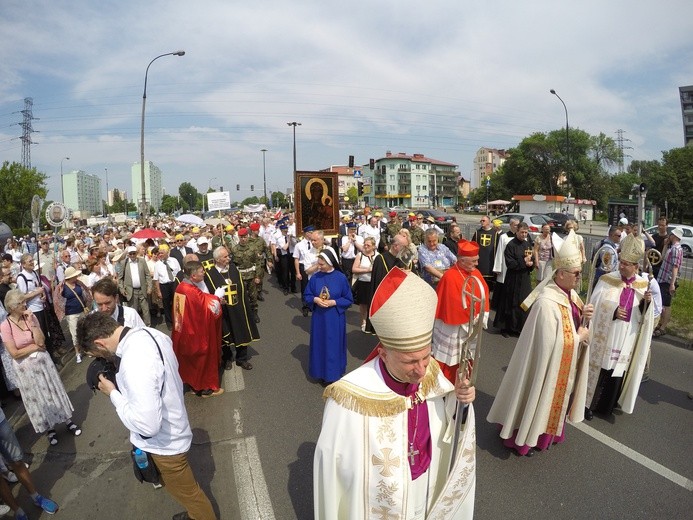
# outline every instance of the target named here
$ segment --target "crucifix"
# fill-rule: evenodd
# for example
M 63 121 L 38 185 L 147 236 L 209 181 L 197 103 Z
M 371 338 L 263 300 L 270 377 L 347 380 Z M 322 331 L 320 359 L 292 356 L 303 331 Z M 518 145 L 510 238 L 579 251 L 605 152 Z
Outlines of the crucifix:
M 412 465 L 415 463 L 415 458 L 420 452 L 421 451 L 415 449 L 413 443 L 410 443 L 409 448 L 409 450 L 407 455 L 408 459 L 409 457 L 410 465 Z

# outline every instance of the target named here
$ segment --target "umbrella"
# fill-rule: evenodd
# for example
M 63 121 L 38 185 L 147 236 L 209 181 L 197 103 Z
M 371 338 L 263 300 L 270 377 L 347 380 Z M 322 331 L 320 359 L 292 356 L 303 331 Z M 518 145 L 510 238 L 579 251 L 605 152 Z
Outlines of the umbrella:
M 176 221 L 194 225 L 203 225 L 204 221 L 199 217 L 195 215 L 191 214 L 182 214 L 176 218 Z
M 225 220 L 220 218 L 214 218 L 216 217 L 212 218 L 208 218 L 203 222 L 208 225 L 215 226 L 219 224 L 224 224 L 229 222 Z
M 510 201 L 506 201 L 501 199 L 497 199 L 499 200 L 495 200 L 488 203 L 488 205 L 506 205 L 510 204 Z
M 165 233 L 159 230 L 151 228 L 145 228 L 138 231 L 132 235 L 132 238 L 141 239 L 149 239 L 147 238 L 155 239 L 167 237 Z

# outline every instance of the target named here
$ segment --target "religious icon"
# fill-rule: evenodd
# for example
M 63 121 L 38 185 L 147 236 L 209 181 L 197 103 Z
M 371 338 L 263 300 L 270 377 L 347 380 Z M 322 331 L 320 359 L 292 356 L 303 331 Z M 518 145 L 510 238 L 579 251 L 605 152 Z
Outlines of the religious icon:
M 295 187 L 297 198 L 296 214 L 298 227 L 302 228 L 311 225 L 316 229 L 324 231 L 326 235 L 338 233 L 339 211 L 338 197 L 337 174 L 326 172 L 296 172 Z
M 323 300 L 329 300 L 330 298 L 330 294 L 329 290 L 327 286 L 323 286 L 320 292 L 319 297 Z

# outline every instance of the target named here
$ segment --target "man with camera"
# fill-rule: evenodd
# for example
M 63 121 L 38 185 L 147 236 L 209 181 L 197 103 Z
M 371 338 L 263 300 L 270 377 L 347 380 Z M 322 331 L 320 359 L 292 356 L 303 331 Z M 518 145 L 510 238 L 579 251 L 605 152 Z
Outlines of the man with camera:
M 174 520 L 208 520 L 216 518 L 209 500 L 197 482 L 188 464 L 187 453 L 193 439 L 183 399 L 183 384 L 178 371 L 178 363 L 169 337 L 153 328 L 131 328 L 120 325 L 108 315 L 98 312 L 84 317 L 78 324 L 78 343 L 86 354 L 114 362 L 118 369 L 112 380 L 99 373 L 97 381 L 89 381 L 92 388 L 97 389 L 109 397 L 121 421 L 130 432 L 130 443 L 149 455 L 161 474 L 161 481 L 167 490 L 187 511 L 173 516 Z

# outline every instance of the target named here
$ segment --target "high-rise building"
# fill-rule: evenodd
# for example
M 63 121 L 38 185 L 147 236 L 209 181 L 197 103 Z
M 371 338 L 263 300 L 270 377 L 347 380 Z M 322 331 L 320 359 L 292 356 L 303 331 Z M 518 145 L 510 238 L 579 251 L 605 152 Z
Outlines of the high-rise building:
M 118 194 L 119 200 L 128 200 L 128 195 L 126 190 L 121 190 L 117 188 L 113 188 L 108 191 L 108 205 L 110 206 L 114 204 L 116 194 Z
M 693 142 L 693 85 L 680 87 L 679 88 L 683 123 L 684 137 L 684 144 L 687 146 Z
M 144 165 L 145 181 L 145 199 L 155 212 L 159 211 L 163 195 L 162 188 L 162 171 L 150 161 L 145 161 Z M 138 208 L 142 199 L 141 180 L 141 169 L 140 162 L 135 162 L 131 169 L 131 173 L 133 200 Z
M 423 154 L 392 153 L 388 151 L 385 156 L 374 161 L 374 170 L 370 170 L 370 166 L 366 165 L 362 168 L 364 193 L 363 200 L 365 204 L 379 206 L 385 208 L 397 206 L 410 208 L 449 207 L 458 203 L 460 198 L 457 165 L 428 157 Z
M 87 217 L 103 213 L 103 201 L 101 197 L 101 179 L 96 175 L 87 173 L 81 170 L 74 170 L 63 175 L 63 185 L 64 201 L 66 206 L 76 212 L 80 212 L 82 217 Z
M 474 160 L 474 169 L 471 178 L 471 188 L 474 189 L 485 186 L 486 178 L 496 171 L 506 160 L 509 155 L 506 150 L 487 148 L 483 147 L 478 150 Z

